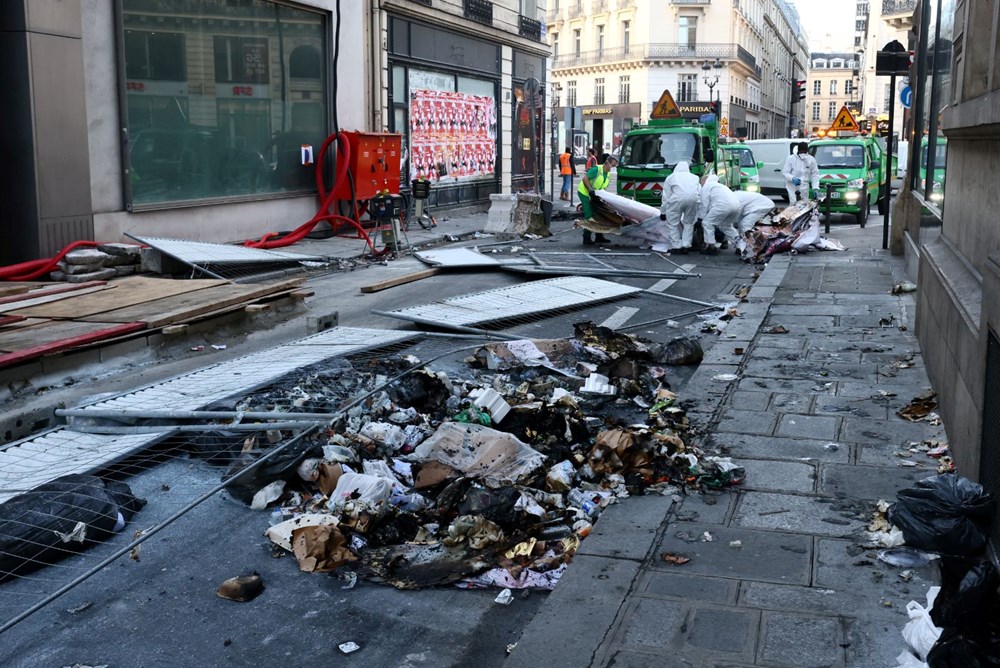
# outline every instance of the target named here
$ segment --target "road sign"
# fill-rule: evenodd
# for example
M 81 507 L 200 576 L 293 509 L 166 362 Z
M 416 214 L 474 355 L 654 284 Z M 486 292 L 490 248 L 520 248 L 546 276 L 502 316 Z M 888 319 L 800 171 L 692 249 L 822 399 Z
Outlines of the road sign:
M 859 132 L 860 129 L 855 119 L 846 105 L 842 107 L 830 128 L 831 131 L 850 131 Z
M 900 92 L 900 100 L 903 106 L 908 109 L 911 108 L 913 93 L 913 89 L 909 86 L 904 86 Z
M 678 119 L 682 118 L 682 114 L 678 106 L 674 100 L 669 90 L 664 90 L 656 104 L 650 116 L 651 119 Z

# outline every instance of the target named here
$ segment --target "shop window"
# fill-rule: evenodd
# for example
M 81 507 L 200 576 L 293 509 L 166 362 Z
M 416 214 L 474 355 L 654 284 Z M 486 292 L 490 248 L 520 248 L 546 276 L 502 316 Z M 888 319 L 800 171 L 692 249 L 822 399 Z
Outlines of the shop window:
M 150 0 L 121 0 L 123 42 L 117 54 L 126 78 L 121 87 L 129 144 L 123 159 L 127 172 L 126 195 L 128 208 L 157 208 L 183 202 L 240 198 L 256 198 L 314 190 L 314 167 L 301 164 L 301 145 L 321 146 L 329 127 L 326 86 L 328 56 L 326 14 L 263 0 L 185 0 L 184 4 Z

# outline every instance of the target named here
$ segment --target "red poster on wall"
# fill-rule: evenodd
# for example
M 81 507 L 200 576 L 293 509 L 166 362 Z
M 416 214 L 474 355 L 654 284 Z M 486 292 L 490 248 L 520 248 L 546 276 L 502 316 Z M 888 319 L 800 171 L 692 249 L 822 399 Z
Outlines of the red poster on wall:
M 496 162 L 496 134 L 497 122 L 494 98 L 450 92 L 418 89 L 410 91 L 410 116 L 411 178 L 425 178 L 434 181 L 475 177 L 493 176 Z

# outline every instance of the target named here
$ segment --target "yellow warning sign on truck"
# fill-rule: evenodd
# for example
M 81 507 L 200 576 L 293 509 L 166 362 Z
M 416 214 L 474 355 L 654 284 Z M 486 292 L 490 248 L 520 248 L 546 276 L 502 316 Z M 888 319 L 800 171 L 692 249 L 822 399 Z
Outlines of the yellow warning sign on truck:
M 831 132 L 848 131 L 859 132 L 860 128 L 857 122 L 846 105 L 841 108 L 830 129 Z
M 669 90 L 664 90 L 652 111 L 650 118 L 663 120 L 668 119 L 681 119 L 682 115 L 680 110 Z

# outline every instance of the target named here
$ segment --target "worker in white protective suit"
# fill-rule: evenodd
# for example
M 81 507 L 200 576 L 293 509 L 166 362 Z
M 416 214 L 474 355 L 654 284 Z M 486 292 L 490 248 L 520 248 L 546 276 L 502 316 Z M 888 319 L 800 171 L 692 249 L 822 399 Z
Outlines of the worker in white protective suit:
M 687 254 L 691 249 L 695 224 L 697 223 L 700 187 L 698 177 L 691 173 L 688 162 L 681 161 L 676 164 L 672 173 L 665 180 L 662 187 L 660 214 L 664 232 L 676 254 Z
M 775 202 L 768 197 L 759 193 L 747 191 L 737 191 L 735 195 L 740 204 L 740 213 L 737 225 L 737 231 L 739 238 L 736 251 L 738 255 L 746 247 L 745 234 L 754 227 L 757 222 L 767 215 L 775 212 Z
M 719 250 L 715 243 L 715 229 L 719 229 L 731 245 L 735 245 L 738 239 L 736 228 L 739 219 L 741 208 L 735 193 L 719 181 L 717 174 L 712 173 L 701 176 L 700 204 L 699 210 L 706 245 L 703 253 L 707 255 L 717 255 Z
M 814 192 L 819 193 L 819 171 L 815 158 L 808 153 L 808 143 L 802 142 L 797 145 L 796 151 L 786 158 L 783 170 L 783 175 L 786 182 L 786 189 L 790 203 L 794 205 L 799 199 L 808 201 L 810 185 Z

